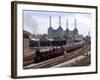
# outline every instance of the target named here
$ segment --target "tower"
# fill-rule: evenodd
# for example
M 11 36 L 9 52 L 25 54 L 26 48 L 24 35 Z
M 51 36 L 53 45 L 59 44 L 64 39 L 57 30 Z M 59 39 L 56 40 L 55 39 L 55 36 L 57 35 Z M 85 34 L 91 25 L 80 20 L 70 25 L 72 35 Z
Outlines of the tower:
M 68 28 L 68 18 L 66 21 L 66 30 L 64 32 L 64 38 L 67 38 L 65 39 L 69 38 L 70 34 L 70 30 Z
M 68 18 L 66 21 L 66 30 L 68 30 L 69 32 L 68 25 Z
M 61 26 L 61 16 L 59 16 L 59 26 L 57 30 L 58 30 L 62 31 L 63 30 Z
M 48 34 L 49 36 L 53 36 L 53 32 L 52 23 L 51 16 L 49 16 L 49 23 Z
M 52 26 L 51 17 L 50 15 L 49 26 L 50 28 Z
M 61 27 L 61 16 L 59 16 L 59 27 Z
M 73 31 L 74 34 L 78 35 L 78 30 L 76 26 L 77 26 L 76 19 L 75 20 L 75 27 Z
M 61 16 L 59 16 L 59 27 L 58 27 L 56 35 L 60 37 L 63 37 L 63 30 L 61 26 Z
M 90 32 L 88 30 L 88 36 L 90 36 Z

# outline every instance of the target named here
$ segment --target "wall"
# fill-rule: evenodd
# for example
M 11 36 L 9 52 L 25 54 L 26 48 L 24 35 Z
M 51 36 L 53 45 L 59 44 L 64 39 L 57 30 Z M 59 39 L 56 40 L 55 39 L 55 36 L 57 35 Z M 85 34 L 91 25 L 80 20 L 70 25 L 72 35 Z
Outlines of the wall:
M 15 80 L 10 78 L 11 64 L 11 10 L 10 12 L 11 8 L 10 8 L 11 6 L 11 0 L 0 0 L 0 80 Z M 33 79 L 35 80 L 56 80 L 54 79 L 61 80 L 100 80 L 100 70 L 99 68 L 99 72 L 98 74 L 84 75 L 80 75 L 68 76 L 54 77 L 38 78 Z M 77 4 L 82 5 L 80 4 L 87 5 L 97 5 L 99 6 L 99 10 L 98 15 L 100 12 L 100 0 L 32 0 L 30 1 L 45 2 L 57 3 L 72 4 Z M 99 42 L 98 43 L 99 46 L 100 42 L 100 36 L 98 39 Z M 99 65 L 100 60 L 99 58 L 98 67 L 100 67 L 100 63 Z M 98 16 L 98 20 L 100 21 L 100 16 Z M 34 80 L 31 78 L 29 79 L 27 80 Z M 99 55 L 98 57 L 100 58 L 100 54 L 97 55 Z M 98 34 L 100 34 L 100 33 L 98 30 Z M 100 25 L 99 23 L 98 26 Z M 99 26 L 98 29 L 99 30 Z M 22 80 L 24 80 L 23 78 Z

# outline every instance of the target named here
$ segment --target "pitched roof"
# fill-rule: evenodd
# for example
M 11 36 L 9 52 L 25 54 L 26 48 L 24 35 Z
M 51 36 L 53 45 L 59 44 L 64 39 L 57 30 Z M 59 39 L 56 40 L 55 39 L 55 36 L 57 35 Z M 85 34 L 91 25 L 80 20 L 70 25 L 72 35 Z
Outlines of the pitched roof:
M 31 33 L 27 31 L 23 30 L 23 37 L 25 38 L 29 38 L 29 35 L 31 35 Z

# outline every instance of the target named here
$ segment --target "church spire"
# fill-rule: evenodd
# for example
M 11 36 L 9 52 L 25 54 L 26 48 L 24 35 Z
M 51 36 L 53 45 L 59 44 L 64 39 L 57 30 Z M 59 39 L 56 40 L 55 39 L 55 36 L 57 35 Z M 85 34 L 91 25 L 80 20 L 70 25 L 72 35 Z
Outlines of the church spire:
M 59 16 L 59 27 L 61 27 L 61 16 Z

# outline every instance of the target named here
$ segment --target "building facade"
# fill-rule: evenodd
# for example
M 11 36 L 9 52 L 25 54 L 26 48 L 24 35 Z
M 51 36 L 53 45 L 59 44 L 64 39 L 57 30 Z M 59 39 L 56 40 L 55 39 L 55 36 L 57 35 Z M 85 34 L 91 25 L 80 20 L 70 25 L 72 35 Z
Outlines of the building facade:
M 24 49 L 27 48 L 29 48 L 29 35 L 31 35 L 31 33 L 29 33 L 29 32 L 24 30 L 23 33 L 23 39 Z
M 53 37 L 60 37 L 65 39 L 69 39 L 82 40 L 83 38 L 83 36 L 79 34 L 78 35 L 78 30 L 76 26 L 77 26 L 76 22 L 76 18 L 75 21 L 75 26 L 74 30 L 70 31 L 68 27 L 68 19 L 66 22 L 66 28 L 65 32 L 61 26 L 61 17 L 59 15 L 59 27 L 57 29 L 53 29 L 52 26 L 51 19 L 51 15 L 50 17 L 50 25 L 48 29 L 48 36 L 52 38 Z
M 61 26 L 61 17 L 59 15 L 59 26 L 57 30 L 56 28 L 56 30 L 52 28 L 51 21 L 51 15 L 50 18 L 50 27 L 48 29 L 48 36 L 53 37 L 63 37 L 63 28 Z

